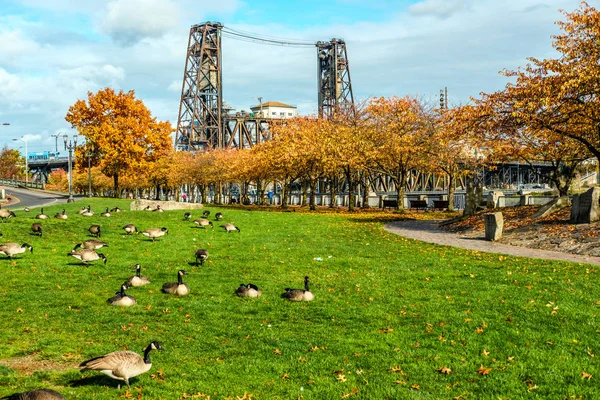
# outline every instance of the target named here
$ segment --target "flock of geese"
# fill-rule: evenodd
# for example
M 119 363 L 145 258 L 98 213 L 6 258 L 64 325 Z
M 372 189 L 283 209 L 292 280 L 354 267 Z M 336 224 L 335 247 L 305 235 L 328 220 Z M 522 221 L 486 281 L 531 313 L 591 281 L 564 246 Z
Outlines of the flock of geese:
M 98 371 L 116 380 L 124 382 L 130 388 L 129 379 L 149 371 L 152 365 L 149 354 L 151 350 L 164 350 L 160 343 L 153 341 L 144 350 L 143 356 L 131 351 L 117 351 L 85 361 L 79 365 L 81 372 L 91 370 Z M 105 265 L 107 261 L 105 254 L 95 252 L 104 247 L 109 247 L 107 243 L 100 240 L 102 232 L 100 224 L 92 224 L 88 230 L 95 239 L 89 239 L 78 244 L 67 255 L 80 261 L 84 265 L 101 259 Z M 106 301 L 109 305 L 124 307 L 134 306 L 138 303 L 134 297 L 126 293 L 129 288 L 142 286 L 152 283 L 148 277 L 141 275 L 141 266 L 137 263 L 134 267 L 135 274 L 122 283 L 118 292 Z M 61 394 L 51 389 L 38 389 L 32 391 L 16 393 L 2 398 L 8 400 L 65 400 Z M 177 281 L 164 283 L 161 289 L 162 293 L 186 297 L 190 292 L 190 288 L 182 279 L 187 273 L 184 269 L 177 271 Z M 285 288 L 281 297 L 291 301 L 304 302 L 313 301 L 314 295 L 309 289 L 310 277 L 304 276 L 304 289 Z M 23 254 L 28 250 L 33 254 L 33 247 L 29 244 L 7 243 L 0 245 L 0 253 L 11 259 L 16 255 Z M 253 283 L 242 284 L 234 292 L 236 296 L 255 298 L 262 295 L 262 290 Z M 168 234 L 168 228 L 150 228 L 140 233 L 153 240 Z M 211 211 L 204 210 L 201 218 L 192 222 L 202 228 L 215 227 L 208 219 Z M 209 256 L 207 249 L 197 249 L 195 253 L 196 266 L 202 266 Z M 127 235 L 140 234 L 134 224 L 128 224 L 122 227 Z M 232 223 L 226 223 L 219 226 L 228 233 L 241 230 Z M 34 223 L 31 228 L 33 233 L 41 237 L 43 233 L 42 223 Z M 0 208 L 0 219 L 4 220 L 15 216 L 14 212 Z M 78 214 L 91 217 L 94 213 L 89 206 L 81 209 Z M 122 211 L 117 207 L 101 213 L 101 217 L 110 217 L 112 213 Z M 49 218 L 42 209 L 34 218 L 43 220 Z M 54 217 L 60 219 L 68 219 L 66 211 L 64 209 Z M 192 212 L 184 212 L 184 221 L 192 220 Z M 147 206 L 146 211 L 164 212 L 158 204 L 154 210 Z M 216 212 L 215 221 L 220 221 L 224 218 L 222 212 Z

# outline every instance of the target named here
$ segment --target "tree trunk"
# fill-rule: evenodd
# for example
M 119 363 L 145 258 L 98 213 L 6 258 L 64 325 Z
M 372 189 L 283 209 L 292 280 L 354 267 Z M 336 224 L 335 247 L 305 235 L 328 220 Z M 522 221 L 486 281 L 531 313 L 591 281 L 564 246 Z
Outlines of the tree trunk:
M 362 184 L 363 193 L 362 196 L 362 208 L 365 209 L 370 208 L 369 203 L 369 196 L 370 180 L 369 175 L 365 174 L 364 178 L 361 184 Z
M 349 212 L 353 212 L 355 207 L 355 181 L 353 178 L 352 174 L 352 170 L 348 167 L 346 169 L 346 177 L 348 184 L 348 210 Z
M 115 196 L 116 198 L 116 193 L 118 193 L 119 183 L 119 176 L 116 172 L 113 176 L 114 190 Z
M 455 184 L 454 175 L 455 174 L 452 173 L 448 174 L 449 179 L 448 182 L 448 211 L 454 211 L 454 206 L 455 206 L 454 202 L 455 188 Z
M 309 182 L 305 181 L 302 181 L 301 188 L 302 191 L 301 206 L 306 206 L 307 204 L 307 193 Z
M 469 175 L 464 179 L 466 180 L 465 207 L 463 211 L 463 216 L 466 217 L 474 215 L 476 211 L 476 200 L 473 176 Z
M 264 204 L 263 203 L 265 188 L 261 180 L 259 179 L 256 180 L 257 193 L 257 197 L 256 204 L 260 206 Z
M 287 180 L 282 180 L 281 187 L 281 208 L 286 209 L 288 206 L 288 196 L 289 186 L 287 182 Z
M 312 211 L 316 210 L 316 183 L 317 183 L 316 179 L 311 179 L 309 183 L 310 187 L 310 194 L 309 207 Z
M 405 186 L 405 185 L 407 178 L 407 173 L 403 171 L 397 174 L 395 181 L 397 196 L 397 205 L 396 210 L 403 210 L 404 208 Z
M 331 177 L 329 184 L 330 194 L 330 202 L 329 207 L 331 208 L 335 207 L 337 200 L 337 178 L 335 177 Z

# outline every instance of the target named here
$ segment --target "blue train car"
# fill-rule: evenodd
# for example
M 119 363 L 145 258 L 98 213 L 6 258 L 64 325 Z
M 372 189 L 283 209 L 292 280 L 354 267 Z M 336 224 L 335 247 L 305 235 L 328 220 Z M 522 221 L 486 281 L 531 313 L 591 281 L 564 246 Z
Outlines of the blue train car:
M 28 162 L 40 162 L 53 161 L 59 158 L 60 153 L 58 152 L 49 151 L 45 151 L 43 152 L 29 152 L 27 156 L 28 158 Z

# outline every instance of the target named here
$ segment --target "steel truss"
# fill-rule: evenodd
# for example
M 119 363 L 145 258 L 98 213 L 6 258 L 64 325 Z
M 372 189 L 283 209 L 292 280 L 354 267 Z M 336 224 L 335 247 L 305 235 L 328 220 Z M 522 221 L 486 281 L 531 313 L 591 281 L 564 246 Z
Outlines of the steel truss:
M 346 45 L 343 40 L 334 38 L 328 42 L 317 42 L 318 70 L 318 114 L 320 118 L 330 118 L 337 111 L 347 112 L 351 110 L 354 104 L 349 65 L 347 54 Z

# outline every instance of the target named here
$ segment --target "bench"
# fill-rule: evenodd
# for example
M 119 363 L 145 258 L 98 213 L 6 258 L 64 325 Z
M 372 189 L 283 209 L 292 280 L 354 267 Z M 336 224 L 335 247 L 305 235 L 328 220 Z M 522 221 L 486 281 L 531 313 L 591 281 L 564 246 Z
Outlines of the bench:
M 422 209 L 424 210 L 428 208 L 428 205 L 426 200 L 409 200 L 411 210 L 412 209 Z
M 449 205 L 449 201 L 447 200 L 435 200 L 433 201 L 434 209 L 448 209 Z
M 384 199 L 383 202 L 382 206 L 384 210 L 389 207 L 390 208 L 396 209 L 398 206 L 398 201 L 396 200 Z

